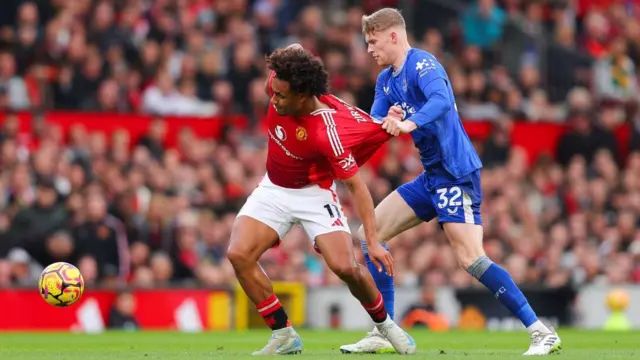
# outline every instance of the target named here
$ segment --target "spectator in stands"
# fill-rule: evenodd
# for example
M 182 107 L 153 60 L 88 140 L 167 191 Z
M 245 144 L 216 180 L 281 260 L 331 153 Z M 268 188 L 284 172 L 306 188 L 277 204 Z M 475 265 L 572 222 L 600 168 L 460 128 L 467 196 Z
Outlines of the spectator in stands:
M 86 221 L 75 230 L 75 236 L 78 246 L 78 251 L 81 256 L 89 256 L 95 260 L 99 271 L 98 275 L 100 280 L 108 284 L 113 284 L 127 279 L 129 275 L 130 263 L 129 245 L 124 226 L 120 221 L 106 212 L 106 201 L 103 194 L 99 191 L 87 193 L 85 203 Z
M 483 49 L 488 49 L 497 43 L 502 35 L 503 29 L 503 24 L 505 20 L 505 12 L 492 0 L 478 0 L 475 4 L 466 11 L 462 20 L 466 44 L 477 46 Z
M 33 205 L 22 209 L 15 216 L 11 224 L 8 236 L 10 243 L 14 246 L 27 250 L 31 257 L 41 264 L 47 264 L 51 262 L 51 256 L 46 250 L 46 239 L 58 231 L 66 228 L 68 224 L 68 215 L 65 209 L 58 202 L 58 196 L 53 179 L 49 178 L 42 178 L 38 181 L 36 193 L 36 199 Z
M 33 286 L 37 281 L 40 274 L 44 268 L 34 261 L 30 255 L 23 248 L 15 248 L 8 252 L 7 258 L 10 268 L 11 283 L 23 286 Z
M 29 105 L 29 98 L 26 85 L 23 79 L 16 74 L 16 61 L 13 54 L 5 51 L 0 53 L 0 91 L 5 93 L 8 97 L 8 108 L 19 110 L 27 108 Z
M 577 155 L 583 157 L 589 164 L 599 149 L 607 149 L 613 154 L 617 154 L 617 146 L 615 137 L 611 132 L 593 124 L 593 122 L 591 114 L 581 112 L 577 112 L 569 115 L 571 127 L 571 131 L 562 136 L 558 144 L 557 153 L 557 158 L 561 165 L 567 166 L 573 157 Z
M 134 331 L 139 329 L 139 325 L 134 316 L 136 308 L 136 302 L 134 297 L 131 293 L 125 292 L 121 292 L 117 297 L 114 305 L 111 309 L 109 313 L 108 327 L 111 329 Z
M 602 59 L 595 64 L 594 75 L 594 83 L 595 93 L 598 98 L 605 100 L 613 100 L 623 102 L 637 97 L 637 81 L 635 67 L 634 63 L 627 54 L 627 48 L 626 39 L 619 37 L 613 40 L 609 46 L 610 50 L 607 56 Z

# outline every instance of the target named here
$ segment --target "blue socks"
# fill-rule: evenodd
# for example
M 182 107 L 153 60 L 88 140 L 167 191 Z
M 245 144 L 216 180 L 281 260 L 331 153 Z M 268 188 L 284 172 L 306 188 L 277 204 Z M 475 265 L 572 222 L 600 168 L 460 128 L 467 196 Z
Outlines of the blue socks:
M 538 320 L 537 316 L 521 291 L 514 282 L 509 274 L 502 268 L 491 261 L 488 257 L 482 256 L 473 263 L 466 271 L 477 279 L 491 291 L 498 300 L 516 316 L 520 319 L 524 326 L 528 328 Z
M 520 319 L 524 326 L 528 328 L 539 320 L 537 316 L 528 302 L 524 295 L 507 272 L 502 268 L 494 263 L 487 256 L 482 256 L 471 265 L 466 271 L 477 279 L 491 291 L 498 300 L 516 316 Z M 361 241 L 362 252 L 363 251 L 367 266 L 373 278 L 378 289 L 382 295 L 385 307 L 391 319 L 394 319 L 394 313 L 395 293 L 394 280 L 392 276 L 387 275 L 385 271 L 379 272 L 370 260 L 365 242 Z M 389 250 L 388 245 L 384 244 L 385 249 Z
M 368 256 L 367 246 L 365 241 L 361 241 L 361 246 L 366 262 L 367 267 L 371 274 L 379 291 L 381 293 L 386 310 L 392 320 L 394 319 L 394 307 L 395 293 L 394 280 L 392 276 L 386 274 L 384 267 L 382 272 L 379 272 Z M 381 245 L 387 250 L 389 250 L 387 243 Z

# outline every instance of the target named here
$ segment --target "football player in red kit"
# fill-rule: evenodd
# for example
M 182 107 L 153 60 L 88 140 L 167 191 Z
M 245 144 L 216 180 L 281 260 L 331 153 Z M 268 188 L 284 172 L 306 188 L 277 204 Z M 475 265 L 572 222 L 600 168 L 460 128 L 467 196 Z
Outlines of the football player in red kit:
M 286 312 L 275 295 L 272 284 L 258 263 L 262 254 L 275 245 L 297 224 L 302 226 L 333 272 L 347 284 L 351 292 L 362 304 L 378 328 L 400 354 L 413 354 L 416 348 L 414 340 L 388 317 L 383 301 L 367 268 L 356 262 L 353 245 L 347 221 L 335 192 L 334 179 L 342 180 L 352 195 L 364 227 L 370 256 L 381 270 L 383 266 L 393 274 L 392 257 L 377 241 L 373 201 L 366 185 L 358 173 L 358 166 L 367 161 L 390 136 L 366 113 L 327 93 L 328 76 L 320 60 L 297 44 L 275 51 L 267 57 L 267 64 L 271 72 L 266 88 L 272 102 L 267 115 L 269 141 L 268 146 L 267 173 L 240 211 L 233 227 L 228 255 L 240 284 L 259 312 L 273 331 L 273 335 L 265 347 L 253 355 L 295 354 L 302 352 L 302 342 L 288 320 Z

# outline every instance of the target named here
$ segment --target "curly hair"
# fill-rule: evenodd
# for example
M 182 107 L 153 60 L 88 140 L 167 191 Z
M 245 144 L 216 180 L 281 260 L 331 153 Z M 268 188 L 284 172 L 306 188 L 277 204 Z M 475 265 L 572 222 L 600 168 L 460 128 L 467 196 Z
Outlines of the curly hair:
M 292 91 L 298 94 L 303 94 L 311 96 L 320 96 L 328 93 L 328 74 L 323 65 L 320 59 L 314 56 L 306 50 L 300 47 L 289 47 L 282 49 L 278 49 L 266 57 L 267 65 L 269 69 L 275 72 L 275 76 L 280 80 L 288 82 Z

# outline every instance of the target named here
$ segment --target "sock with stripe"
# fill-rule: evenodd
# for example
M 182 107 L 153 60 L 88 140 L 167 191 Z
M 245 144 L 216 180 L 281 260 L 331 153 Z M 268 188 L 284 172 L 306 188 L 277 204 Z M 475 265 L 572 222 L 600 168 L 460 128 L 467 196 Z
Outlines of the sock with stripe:
M 517 317 L 518 317 L 526 328 L 530 328 L 533 324 L 541 324 L 538 320 L 537 316 L 528 302 L 524 295 L 515 283 L 507 271 L 494 263 L 486 256 L 482 256 L 475 261 L 466 271 L 477 279 L 490 290 L 499 301 Z
M 373 303 L 361 303 L 374 322 L 378 324 L 383 323 L 387 319 L 388 315 L 387 311 L 386 311 L 382 295 L 379 292 L 377 298 Z
M 363 252 L 367 267 L 373 278 L 376 286 L 382 295 L 385 307 L 391 319 L 394 319 L 395 293 L 394 278 L 386 273 L 385 269 L 380 273 L 371 261 L 369 257 L 365 241 L 361 241 L 361 248 Z M 383 247 L 389 252 L 389 248 L 387 244 L 383 243 Z
M 256 305 L 257 310 L 263 318 L 266 324 L 273 330 L 277 330 L 285 328 L 291 326 L 286 313 L 279 300 L 274 293 L 264 301 Z

